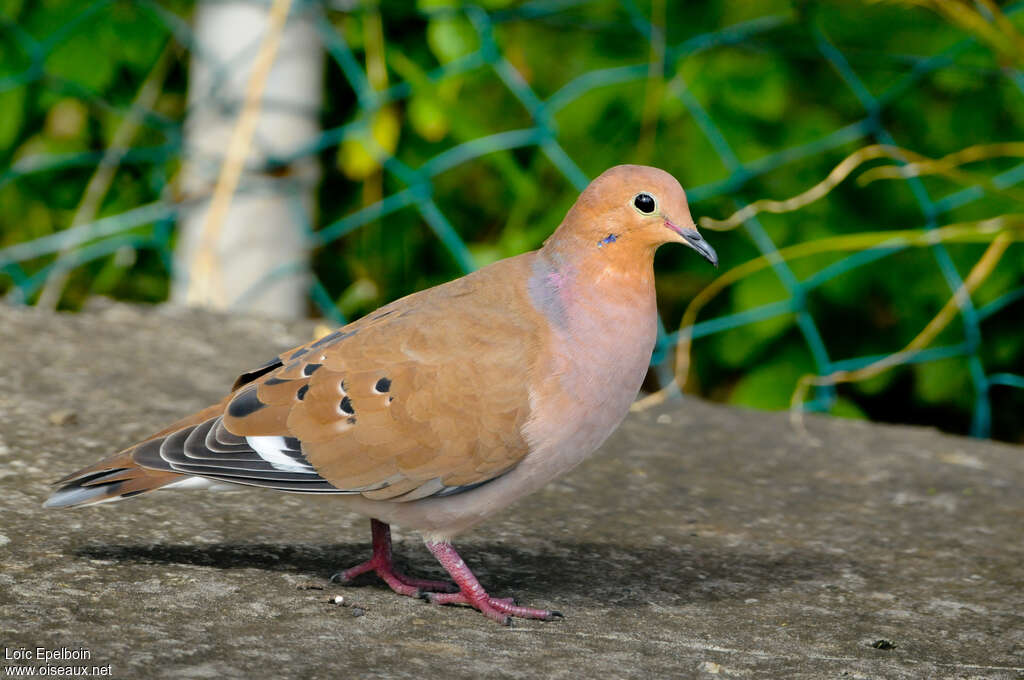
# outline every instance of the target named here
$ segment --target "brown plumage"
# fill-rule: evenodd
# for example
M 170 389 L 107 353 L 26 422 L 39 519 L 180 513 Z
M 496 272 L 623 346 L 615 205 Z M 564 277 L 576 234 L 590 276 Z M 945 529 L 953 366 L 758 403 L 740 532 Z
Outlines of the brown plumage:
M 572 467 L 597 447 L 620 422 L 640 387 L 654 343 L 656 324 L 652 262 L 655 249 L 663 242 L 684 242 L 717 264 L 715 253 L 696 233 L 680 185 L 663 171 L 637 166 L 618 166 L 594 180 L 541 250 L 504 260 L 449 283 L 402 298 L 318 340 L 294 349 L 240 376 L 226 399 L 170 426 L 117 455 L 65 477 L 47 505 L 61 507 L 115 500 L 182 482 L 265 486 L 286 491 L 335 494 L 349 508 L 373 518 L 374 558 L 341 574 L 342 581 L 373 569 L 398 592 L 413 594 L 446 586 L 397 575 L 391 564 L 388 524 L 395 522 L 420 530 L 431 549 L 460 586 L 457 593 L 432 593 L 433 601 L 469 603 L 499 621 L 514 616 L 551 619 L 553 612 L 520 608 L 488 596 L 451 548 L 449 539 Z

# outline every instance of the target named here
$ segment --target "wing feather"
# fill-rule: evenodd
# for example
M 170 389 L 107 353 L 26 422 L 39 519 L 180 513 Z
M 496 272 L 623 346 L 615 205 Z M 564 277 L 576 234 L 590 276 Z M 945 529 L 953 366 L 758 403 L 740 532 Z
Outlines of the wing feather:
M 370 499 L 401 501 L 454 494 L 479 486 L 514 468 L 529 451 L 522 429 L 529 416 L 530 372 L 544 341 L 545 324 L 530 302 L 525 285 L 532 261 L 528 255 L 498 263 L 454 282 L 409 296 L 318 340 L 292 350 L 239 377 L 236 389 L 218 416 L 137 446 L 133 456 L 138 465 L 236 483 L 319 493 L 360 493 Z M 273 456 L 256 450 L 273 444 Z

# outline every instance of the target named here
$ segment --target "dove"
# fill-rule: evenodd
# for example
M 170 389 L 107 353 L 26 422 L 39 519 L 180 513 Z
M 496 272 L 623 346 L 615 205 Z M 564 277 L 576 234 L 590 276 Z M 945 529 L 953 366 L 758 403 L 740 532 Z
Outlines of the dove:
M 621 165 L 608 170 L 590 182 L 541 249 L 502 260 L 455 280 L 403 297 L 321 338 L 285 352 L 240 375 L 229 394 L 218 403 L 174 423 L 132 447 L 60 479 L 46 507 L 81 506 L 120 500 L 159 489 L 255 486 L 287 492 L 331 495 L 343 508 L 370 518 L 373 554 L 368 561 L 335 574 L 332 580 L 344 583 L 372 571 L 398 594 L 422 597 L 436 604 L 465 604 L 508 626 L 513 617 L 547 620 L 562 616 L 558 611 L 526 607 L 488 594 L 452 545 L 454 538 L 575 467 L 596 450 L 624 419 L 643 382 L 656 341 L 657 317 L 653 263 L 656 248 L 665 243 L 684 243 L 717 267 L 716 251 L 697 232 L 681 185 L 669 173 L 652 167 Z M 417 531 L 453 582 L 418 579 L 397 570 L 392 555 L 390 525 Z

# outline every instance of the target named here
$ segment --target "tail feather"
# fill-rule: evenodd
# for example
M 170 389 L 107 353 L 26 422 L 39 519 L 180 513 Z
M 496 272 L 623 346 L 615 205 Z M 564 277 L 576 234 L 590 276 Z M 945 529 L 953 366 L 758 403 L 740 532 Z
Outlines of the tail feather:
M 202 422 L 223 412 L 229 398 L 178 421 L 136 445 L 87 467 L 81 469 L 55 482 L 58 487 L 44 503 L 44 507 L 51 508 L 75 507 L 119 500 L 151 491 L 188 479 L 190 475 L 144 467 L 134 461 L 134 451 L 142 444 L 156 440 L 161 440 L 170 434 Z
M 69 475 L 57 482 L 59 486 L 43 505 L 48 508 L 74 507 L 118 500 L 154 490 L 184 479 L 186 475 L 140 467 L 132 459 L 132 448 Z

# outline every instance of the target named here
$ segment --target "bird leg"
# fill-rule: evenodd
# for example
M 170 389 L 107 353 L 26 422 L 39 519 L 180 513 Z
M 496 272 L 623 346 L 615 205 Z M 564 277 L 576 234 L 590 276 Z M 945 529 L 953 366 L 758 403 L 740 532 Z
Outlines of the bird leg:
M 334 574 L 329 580 L 343 584 L 348 584 L 361 574 L 373 571 L 395 592 L 403 595 L 417 597 L 426 592 L 454 593 L 459 589 L 454 584 L 447 582 L 414 578 L 404 575 L 393 564 L 390 525 L 371 518 L 373 556 L 365 562 Z
M 423 593 L 422 597 L 435 604 L 467 604 L 478 610 L 486 616 L 505 625 L 511 625 L 512 617 L 547 620 L 564 617 L 560 612 L 526 607 L 516 605 L 513 598 L 495 598 L 488 595 L 473 573 L 458 554 L 451 543 L 426 541 L 427 547 L 459 586 L 459 593 Z

